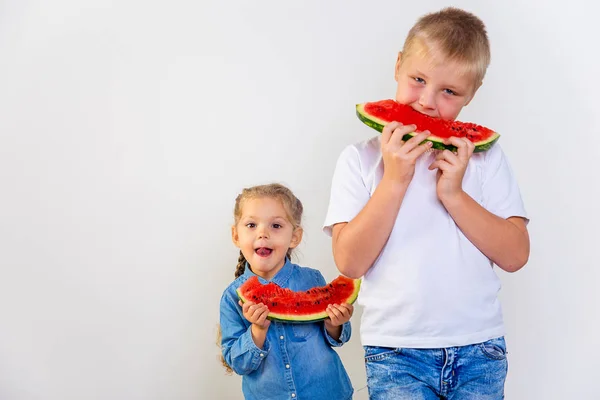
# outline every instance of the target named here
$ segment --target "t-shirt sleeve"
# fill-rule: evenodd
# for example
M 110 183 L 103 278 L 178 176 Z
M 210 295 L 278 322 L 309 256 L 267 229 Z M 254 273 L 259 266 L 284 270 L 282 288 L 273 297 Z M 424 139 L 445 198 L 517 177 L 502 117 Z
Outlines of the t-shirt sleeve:
M 518 184 L 510 165 L 506 157 L 499 144 L 495 144 L 491 149 L 486 152 L 485 159 L 485 167 L 484 178 L 482 187 L 483 193 L 483 207 L 492 213 L 504 219 L 511 217 L 521 217 L 525 219 L 528 224 L 529 218 L 526 212 Z
M 364 182 L 361 171 L 361 164 L 358 151 L 355 146 L 348 146 L 343 150 L 338 159 L 332 179 L 329 206 L 323 227 L 323 231 L 331 237 L 333 225 L 350 221 L 362 210 L 367 203 L 370 197 L 370 192 Z

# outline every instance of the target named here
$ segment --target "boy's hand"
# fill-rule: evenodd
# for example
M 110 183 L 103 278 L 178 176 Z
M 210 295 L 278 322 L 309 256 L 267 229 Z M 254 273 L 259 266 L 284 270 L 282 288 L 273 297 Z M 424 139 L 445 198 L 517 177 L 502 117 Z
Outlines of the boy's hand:
M 331 304 L 327 306 L 326 312 L 330 318 L 325 320 L 326 327 L 336 327 L 342 325 L 346 322 L 349 321 L 353 313 L 353 305 L 345 303 L 339 305 L 335 304 L 331 305 Z
M 451 144 L 457 147 L 457 153 L 455 154 L 448 150 L 444 150 L 438 154 L 435 161 L 430 165 L 429 170 L 438 169 L 437 176 L 437 192 L 438 198 L 443 202 L 462 193 L 462 182 L 469 160 L 473 153 L 475 147 L 473 143 L 465 138 L 452 137 L 444 141 L 445 144 Z
M 398 122 L 390 122 L 383 128 L 381 140 L 381 148 L 384 165 L 384 175 L 383 179 L 387 179 L 407 185 L 412 179 L 417 158 L 432 146 L 431 142 L 420 143 L 430 135 L 429 130 L 419 133 L 405 142 L 402 139 L 404 135 L 416 131 L 416 125 L 404 125 Z
M 270 320 L 266 319 L 269 312 L 268 307 L 261 303 L 257 304 L 250 302 L 242 303 L 240 300 L 239 303 L 242 307 L 242 311 L 245 318 L 251 323 L 261 330 L 266 330 L 270 324 Z

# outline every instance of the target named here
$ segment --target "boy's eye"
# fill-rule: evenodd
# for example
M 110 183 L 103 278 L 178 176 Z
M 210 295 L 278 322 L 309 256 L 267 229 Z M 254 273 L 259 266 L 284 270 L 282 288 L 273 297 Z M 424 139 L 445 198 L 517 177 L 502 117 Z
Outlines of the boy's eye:
M 414 80 L 419 83 L 425 83 L 425 82 L 422 78 L 418 77 L 415 77 Z
M 450 89 L 444 89 L 444 92 L 451 95 L 456 95 L 456 92 L 455 92 Z
M 246 227 L 251 228 L 255 228 L 256 226 L 256 224 L 251 222 L 252 223 L 248 223 L 247 222 Z

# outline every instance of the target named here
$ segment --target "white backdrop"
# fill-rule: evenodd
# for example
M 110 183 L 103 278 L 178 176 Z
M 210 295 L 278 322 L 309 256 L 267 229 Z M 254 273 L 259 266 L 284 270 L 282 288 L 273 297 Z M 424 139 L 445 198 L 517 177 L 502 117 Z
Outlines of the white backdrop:
M 357 1 L 199 1 L 0 0 L 0 400 L 76 400 L 241 399 L 240 377 L 226 376 L 219 364 L 215 336 L 220 294 L 233 277 L 237 254 L 229 235 L 234 197 L 243 186 L 273 181 L 288 184 L 305 203 L 305 238 L 298 263 L 321 269 L 328 280 L 336 276 L 328 237 L 321 233 L 335 161 L 343 146 L 376 134 L 355 118 L 354 103 L 393 97 L 395 57 L 411 24 L 424 13 L 450 4 L 442 1 Z M 598 162 L 599 106 L 598 5 L 580 0 L 506 0 L 502 2 L 467 0 L 451 3 L 477 13 L 486 22 L 492 45 L 492 65 L 477 98 L 459 117 L 490 126 L 503 134 L 501 142 L 516 172 L 531 219 L 532 254 L 528 266 L 517 274 L 501 274 L 510 360 L 506 399 L 598 399 L 596 372 L 600 315 L 598 283 Z M 360 309 L 353 318 L 355 336 L 340 352 L 361 400 L 367 398 L 360 340 Z

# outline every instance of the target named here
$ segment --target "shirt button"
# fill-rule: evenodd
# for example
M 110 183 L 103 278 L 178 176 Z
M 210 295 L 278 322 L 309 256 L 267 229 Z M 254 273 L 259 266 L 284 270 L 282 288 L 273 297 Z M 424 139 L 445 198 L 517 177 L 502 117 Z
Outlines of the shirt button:
M 290 365 L 288 364 L 286 364 L 286 368 L 289 369 L 290 367 Z
M 262 353 L 260 353 L 260 357 L 264 357 L 264 354 Z
M 282 336 L 281 334 L 280 339 L 283 340 L 284 338 L 283 334 Z
M 294 398 L 295 398 L 296 394 L 295 396 L 295 393 L 292 393 L 291 397 Z

